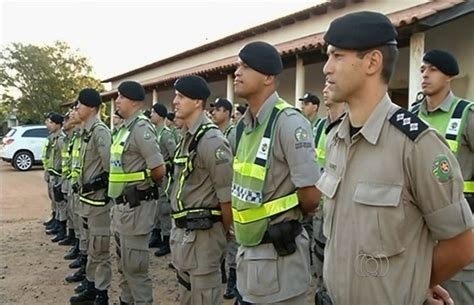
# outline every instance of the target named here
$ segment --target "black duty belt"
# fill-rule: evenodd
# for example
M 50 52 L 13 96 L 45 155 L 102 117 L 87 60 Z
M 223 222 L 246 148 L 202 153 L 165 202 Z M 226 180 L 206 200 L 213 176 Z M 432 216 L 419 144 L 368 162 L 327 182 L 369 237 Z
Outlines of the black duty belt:
M 303 227 L 302 227 L 301 223 L 295 220 L 291 220 L 293 221 L 290 221 L 292 228 L 293 229 L 288 232 L 284 232 L 290 235 L 290 237 L 295 238 L 299 235 L 301 234 L 302 230 Z M 260 244 L 270 243 L 274 242 L 273 241 L 268 230 L 266 231 L 265 231 L 264 235 Z M 277 225 L 279 224 L 274 224 Z
M 146 190 L 136 190 L 136 196 L 137 194 L 139 200 L 142 201 L 147 201 L 151 200 L 158 199 L 159 195 L 158 191 L 156 187 L 153 187 Z M 129 202 L 126 195 L 121 195 L 115 199 L 115 203 L 118 204 L 125 204 Z

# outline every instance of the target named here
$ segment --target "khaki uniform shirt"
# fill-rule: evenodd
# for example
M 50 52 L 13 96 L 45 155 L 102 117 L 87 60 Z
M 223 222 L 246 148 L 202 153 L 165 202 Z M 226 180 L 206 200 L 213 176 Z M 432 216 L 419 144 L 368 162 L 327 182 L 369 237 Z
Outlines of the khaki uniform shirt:
M 233 126 L 233 127 L 227 135 L 226 137 L 231 147 L 231 149 L 234 156 L 236 152 L 236 126 Z M 227 128 L 231 125 L 230 120 L 227 125 L 221 131 L 224 133 Z
M 97 116 L 93 116 L 84 125 L 80 154 L 82 162 L 82 168 L 78 180 L 80 186 L 87 184 L 95 177 L 109 171 L 110 165 L 110 157 L 111 135 L 110 131 L 104 124 L 97 125 L 92 129 L 94 125 L 100 122 L 100 120 Z M 104 206 L 95 206 L 82 202 L 81 216 L 86 217 L 99 215 L 110 210 L 110 204 L 108 203 Z M 95 191 L 91 194 L 87 194 L 86 197 L 90 199 L 103 200 L 106 198 L 107 193 L 105 187 L 104 189 Z
M 141 120 L 132 125 L 135 119 L 141 112 L 139 111 L 125 121 L 121 127 L 131 129 L 130 134 L 125 144 L 122 159 L 122 164 L 124 172 L 137 172 L 146 169 L 154 169 L 164 164 L 163 158 L 155 134 L 154 126 L 148 121 Z M 114 224 L 116 228 L 121 234 L 128 235 L 139 235 L 148 234 L 152 229 L 154 225 L 154 219 L 156 212 L 156 204 L 154 200 L 142 201 L 140 205 L 134 208 L 130 208 L 128 203 L 117 205 L 114 209 Z M 147 190 L 155 184 L 150 181 L 151 178 L 145 181 L 131 182 L 125 187 L 134 185 L 140 190 Z
M 232 153 L 228 142 L 220 130 L 216 129 L 211 129 L 204 134 L 195 149 L 195 156 L 192 171 L 184 184 L 181 198 L 185 209 L 196 208 L 220 208 L 219 203 L 231 202 L 232 164 Z M 192 274 L 206 274 L 217 271 L 221 263 L 227 243 L 223 226 L 221 222 L 216 222 L 210 230 L 189 230 L 177 228 L 173 222 L 170 240 L 173 261 L 179 270 L 186 271 Z M 183 146 L 180 155 L 187 155 L 191 141 L 201 124 L 212 123 L 203 113 L 189 129 L 184 131 Z M 174 173 L 175 181 L 171 195 L 171 203 L 172 211 L 178 211 L 177 193 L 180 187 L 179 176 L 184 167 L 176 165 Z
M 177 146 L 176 140 L 171 130 L 166 128 L 163 124 L 162 126 L 158 127 L 156 131 L 157 136 L 161 134 L 162 135 L 158 138 L 158 142 L 160 150 L 167 165 L 167 171 L 172 165 L 173 159 Z M 168 182 L 168 173 L 162 180 L 160 187 L 160 201 L 164 201 L 167 202 L 168 200 L 166 193 L 166 189 Z
M 263 244 L 253 247 L 240 246 L 237 255 L 238 289 L 251 303 L 270 303 L 288 299 L 306 292 L 309 288 L 310 278 L 309 237 L 305 230 L 302 235 L 297 237 L 297 251 L 291 255 L 282 257 L 278 256 L 272 244 Z M 290 194 L 303 187 L 314 186 L 320 177 L 320 170 L 315 160 L 315 150 L 312 135 L 312 128 L 308 120 L 298 111 L 292 108 L 286 108 L 276 120 L 272 149 L 268 158 L 269 166 L 263 191 L 263 202 L 267 202 Z M 266 100 L 254 119 L 248 110 L 242 118 L 245 128 L 243 132 L 250 132 L 265 121 L 273 109 L 279 98 L 276 92 Z M 302 219 L 302 211 L 298 208 L 294 208 L 273 219 L 271 224 L 289 220 Z M 258 277 L 258 272 L 265 272 L 266 276 L 262 278 Z M 243 267 L 239 271 L 239 265 Z
M 462 175 L 464 180 L 474 180 L 474 106 L 471 106 L 470 110 L 467 116 L 467 120 L 464 128 L 458 153 L 456 157 L 460 165 Z M 471 282 L 474 281 L 474 263 L 469 264 L 471 265 L 466 266 L 465 270 L 457 274 L 453 279 L 465 281 L 466 280 Z M 449 112 L 452 104 L 458 100 L 451 91 L 444 101 L 440 104 L 438 108 L 431 112 L 431 113 L 439 111 Z M 426 105 L 426 98 L 420 106 L 420 112 L 426 115 L 429 115 Z M 474 198 L 472 198 L 468 200 L 474 200 Z
M 52 162 L 51 167 L 57 171 L 61 172 L 62 170 L 62 148 L 64 143 L 64 139 L 65 135 L 60 128 L 58 131 L 53 134 L 52 133 L 51 141 L 53 141 L 54 145 L 51 150 L 50 154 L 53 154 L 52 158 L 53 158 Z M 54 184 L 61 183 L 62 179 L 62 178 L 54 175 L 50 175 L 54 177 L 53 178 Z
M 326 145 L 326 170 L 317 185 L 324 195 L 324 233 L 327 238 L 323 275 L 329 292 L 335 304 L 408 304 L 413 305 L 422 304 L 426 297 L 432 265 L 433 248 L 436 240 L 450 239 L 472 227 L 472 216 L 462 192 L 463 182 L 459 166 L 444 139 L 432 129 L 423 130 L 413 141 L 388 120 L 399 108 L 385 95 L 360 131 L 351 137 L 349 116 L 344 117 L 341 123 L 330 131 Z M 410 135 L 416 134 L 421 123 L 416 123 L 406 114 L 398 114 L 396 120 L 409 124 Z

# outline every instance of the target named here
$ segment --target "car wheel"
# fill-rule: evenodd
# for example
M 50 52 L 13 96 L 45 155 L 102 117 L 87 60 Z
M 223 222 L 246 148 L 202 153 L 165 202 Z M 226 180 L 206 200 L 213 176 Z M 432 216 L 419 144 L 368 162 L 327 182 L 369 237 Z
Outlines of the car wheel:
M 13 163 L 15 168 L 20 171 L 26 171 L 30 169 L 33 165 L 33 157 L 31 153 L 24 151 L 16 153 L 13 159 Z

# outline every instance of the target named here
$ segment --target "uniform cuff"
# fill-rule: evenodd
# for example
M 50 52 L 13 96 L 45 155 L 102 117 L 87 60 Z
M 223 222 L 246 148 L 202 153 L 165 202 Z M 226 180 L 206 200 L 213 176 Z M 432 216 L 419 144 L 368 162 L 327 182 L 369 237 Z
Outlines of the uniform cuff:
M 466 200 L 464 199 L 459 202 L 445 207 L 423 216 L 435 240 L 441 240 L 453 238 L 471 228 L 472 228 L 473 224 L 472 214 Z

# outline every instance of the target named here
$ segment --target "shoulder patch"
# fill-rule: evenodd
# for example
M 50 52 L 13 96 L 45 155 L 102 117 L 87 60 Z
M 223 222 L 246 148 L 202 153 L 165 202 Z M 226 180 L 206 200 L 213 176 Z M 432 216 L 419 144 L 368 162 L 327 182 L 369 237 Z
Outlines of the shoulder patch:
M 391 124 L 401 131 L 406 135 L 413 141 L 425 130 L 428 128 L 428 125 L 426 124 L 416 115 L 403 108 L 400 108 L 391 116 L 389 120 Z

